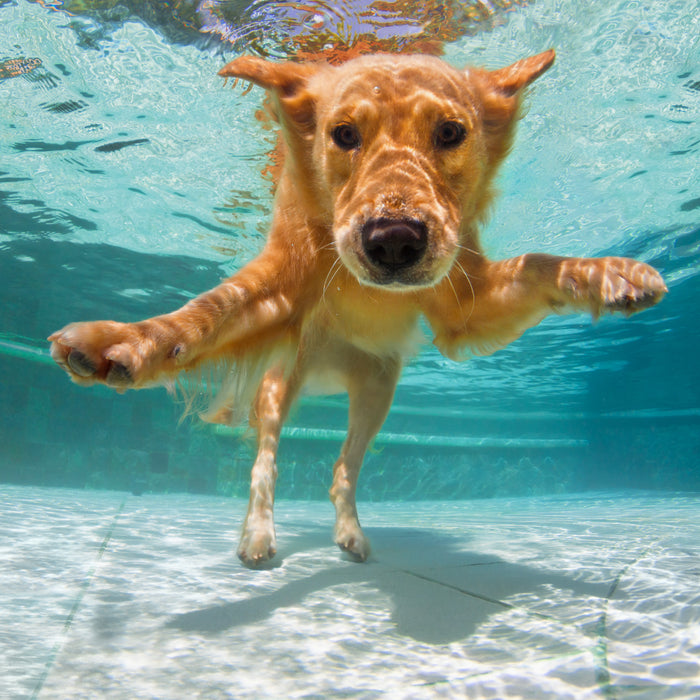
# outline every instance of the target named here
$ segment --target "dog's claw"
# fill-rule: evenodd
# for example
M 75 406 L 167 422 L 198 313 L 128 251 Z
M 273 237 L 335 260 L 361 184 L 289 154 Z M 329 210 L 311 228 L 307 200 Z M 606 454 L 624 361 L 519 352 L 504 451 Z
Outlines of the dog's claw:
M 259 552 L 249 556 L 247 552 L 238 550 L 238 557 L 244 565 L 250 568 L 257 568 L 263 565 L 276 556 L 276 549 L 272 546 L 265 552 Z

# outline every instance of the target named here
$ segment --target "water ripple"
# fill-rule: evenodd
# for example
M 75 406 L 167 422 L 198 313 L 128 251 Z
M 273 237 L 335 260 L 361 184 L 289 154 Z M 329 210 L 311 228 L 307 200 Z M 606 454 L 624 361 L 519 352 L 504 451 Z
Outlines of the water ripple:
M 439 51 L 440 43 L 492 28 L 505 12 L 525 3 L 500 0 L 496 2 L 441 2 L 413 3 L 368 2 L 361 0 L 347 0 L 337 3 L 330 3 L 320 0 L 300 3 L 257 0 L 248 6 L 242 15 L 234 14 L 228 0 L 202 0 L 197 9 L 202 25 L 199 30 L 217 35 L 238 49 L 253 50 L 263 55 L 289 56 L 321 53 L 325 56 L 340 52 L 383 50 L 388 51 L 420 50 Z
M 255 0 L 251 3 L 234 0 L 193 0 L 175 3 L 137 2 L 85 2 L 81 0 L 33 0 L 51 9 L 68 13 L 73 18 L 70 26 L 77 33 L 84 48 L 98 48 L 118 26 L 129 20 L 138 19 L 157 29 L 170 39 L 178 42 L 202 44 L 207 38 L 228 45 L 235 51 L 252 51 L 262 55 L 284 57 L 323 51 L 378 50 L 439 50 L 440 43 L 492 29 L 511 11 L 527 4 L 530 0 L 478 0 L 441 2 L 437 1 L 396 3 L 379 0 L 344 0 L 332 3 L 325 0 L 309 0 L 305 2 L 280 2 L 276 0 Z

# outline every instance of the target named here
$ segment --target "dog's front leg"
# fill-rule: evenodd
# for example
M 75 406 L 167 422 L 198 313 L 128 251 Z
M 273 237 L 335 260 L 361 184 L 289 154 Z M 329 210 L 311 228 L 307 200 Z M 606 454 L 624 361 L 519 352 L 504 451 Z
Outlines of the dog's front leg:
M 299 288 L 299 281 L 290 281 L 285 272 L 291 267 L 273 253 L 263 253 L 260 257 L 214 289 L 195 298 L 177 311 L 135 323 L 108 321 L 73 323 L 50 335 L 52 356 L 76 383 L 86 385 L 101 382 L 120 390 L 153 385 L 207 360 L 244 351 L 247 342 L 264 338 L 268 334 L 289 326 L 295 301 L 286 290 Z
M 381 427 L 388 413 L 400 373 L 401 363 L 395 359 L 383 359 L 363 354 L 355 366 L 348 368 L 349 420 L 348 433 L 339 458 L 333 467 L 333 480 L 329 495 L 336 509 L 336 522 L 334 532 L 334 542 L 358 561 L 366 561 L 370 552 L 370 545 L 360 526 L 356 505 L 356 488 L 361 467 L 367 447 Z
M 592 258 L 570 258 L 536 254 L 528 254 L 511 259 L 494 262 L 475 256 L 464 259 L 436 295 L 427 297 L 426 315 L 436 333 L 435 343 L 445 355 L 459 359 L 465 349 L 481 353 L 488 353 L 511 342 L 550 313 L 589 312 L 596 318 L 603 313 L 619 312 L 629 315 L 653 306 L 661 300 L 668 290 L 660 274 L 649 265 L 632 259 L 616 257 Z

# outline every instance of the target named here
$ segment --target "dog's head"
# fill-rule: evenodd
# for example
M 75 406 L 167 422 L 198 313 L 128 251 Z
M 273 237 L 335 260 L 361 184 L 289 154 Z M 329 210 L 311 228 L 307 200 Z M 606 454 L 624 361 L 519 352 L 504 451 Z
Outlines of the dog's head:
M 290 151 L 288 168 L 294 183 L 320 205 L 328 220 L 340 259 L 361 283 L 399 290 L 433 286 L 448 273 L 476 220 L 484 217 L 492 196 L 491 184 L 496 170 L 510 147 L 522 90 L 552 65 L 555 52 L 549 51 L 498 70 L 468 69 L 461 71 L 434 57 L 377 55 L 358 58 L 337 67 L 319 64 L 275 63 L 252 57 L 237 58 L 220 71 L 220 75 L 247 79 L 271 91 Z

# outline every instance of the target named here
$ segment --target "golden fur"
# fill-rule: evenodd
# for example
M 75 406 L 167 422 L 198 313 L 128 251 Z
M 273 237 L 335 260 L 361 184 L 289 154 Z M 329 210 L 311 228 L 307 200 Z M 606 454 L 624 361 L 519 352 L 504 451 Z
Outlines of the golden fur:
M 258 454 L 253 467 L 250 504 L 238 553 L 243 561 L 254 566 L 275 555 L 273 508 L 277 443 L 289 407 L 306 385 L 349 393 L 349 431 L 334 471 L 330 493 L 336 509 L 335 541 L 358 560 L 366 560 L 370 548 L 358 522 L 354 491 L 366 448 L 386 418 L 404 360 L 416 351 L 419 319 L 425 317 L 440 351 L 450 358 L 492 351 L 507 344 L 550 313 L 572 311 L 632 313 L 657 303 L 667 290 L 659 274 L 648 265 L 625 258 L 578 259 L 531 254 L 494 263 L 482 254 L 477 233 L 493 199 L 493 176 L 510 148 L 523 90 L 552 65 L 552 50 L 498 70 L 456 69 L 431 56 L 365 56 L 336 67 L 320 63 L 274 63 L 246 56 L 230 62 L 219 74 L 252 81 L 270 91 L 286 150 L 268 242 L 259 256 L 225 282 L 174 312 L 129 325 L 110 321 L 72 324 L 51 335 L 53 357 L 79 385 L 101 382 L 121 390 L 171 381 L 178 375 L 215 362 L 232 363 L 205 420 L 232 422 L 252 400 L 251 419 L 258 432 Z

